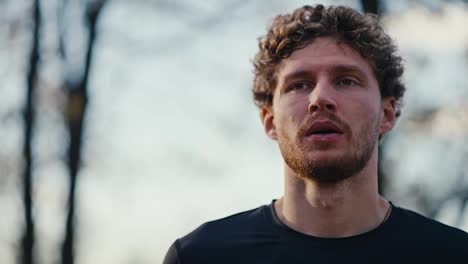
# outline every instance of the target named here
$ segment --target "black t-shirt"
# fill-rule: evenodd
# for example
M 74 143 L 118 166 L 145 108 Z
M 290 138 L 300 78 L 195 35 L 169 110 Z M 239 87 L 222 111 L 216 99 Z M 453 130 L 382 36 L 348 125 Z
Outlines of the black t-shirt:
M 272 264 L 281 263 L 290 264 L 309 263 L 307 264 L 361 263 L 468 263 L 468 234 L 461 230 L 445 225 L 414 212 L 394 205 L 388 219 L 378 227 L 368 232 L 362 234 L 344 238 L 321 238 L 308 235 L 295 231 L 282 223 L 276 215 L 272 201 L 271 204 L 214 221 L 206 223 L 182 238 L 175 241 L 167 253 L 164 264 L 194 264 L 203 263 L 230 264 L 228 263 L 245 264 L 250 263 L 261 264 L 265 263 Z

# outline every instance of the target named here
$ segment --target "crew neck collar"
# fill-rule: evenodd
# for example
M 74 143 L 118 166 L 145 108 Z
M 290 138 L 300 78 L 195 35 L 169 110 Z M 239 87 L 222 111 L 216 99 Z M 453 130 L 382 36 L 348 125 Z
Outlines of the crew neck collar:
M 389 215 L 385 221 L 381 224 L 373 229 L 363 233 L 347 237 L 331 238 L 318 237 L 316 236 L 305 234 L 293 229 L 282 222 L 277 215 L 274 205 L 274 203 L 278 200 L 274 199 L 268 206 L 269 208 L 268 212 L 269 216 L 273 223 L 274 229 L 280 232 L 284 235 L 293 236 L 298 238 L 305 239 L 314 240 L 323 242 L 324 241 L 333 242 L 354 240 L 358 240 L 374 236 L 382 232 L 386 229 L 391 225 L 395 217 L 398 212 L 398 207 L 394 205 L 390 200 L 391 211 Z

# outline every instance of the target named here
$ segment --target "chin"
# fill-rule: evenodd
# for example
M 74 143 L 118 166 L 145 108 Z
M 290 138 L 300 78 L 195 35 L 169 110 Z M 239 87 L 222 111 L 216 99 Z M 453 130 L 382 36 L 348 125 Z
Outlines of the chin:
M 355 175 L 362 170 L 365 165 L 362 161 L 358 161 L 349 156 L 336 153 L 321 153 L 319 154 L 315 153 L 309 156 L 304 162 L 302 168 L 298 168 L 297 174 L 301 177 L 322 183 L 334 183 L 342 181 Z
M 325 164 L 331 164 L 338 163 L 343 160 L 349 159 L 351 157 L 348 157 L 342 153 L 337 152 L 339 151 L 325 150 L 317 150 L 308 153 L 304 155 L 307 159 L 307 163 L 318 164 L 316 165 Z

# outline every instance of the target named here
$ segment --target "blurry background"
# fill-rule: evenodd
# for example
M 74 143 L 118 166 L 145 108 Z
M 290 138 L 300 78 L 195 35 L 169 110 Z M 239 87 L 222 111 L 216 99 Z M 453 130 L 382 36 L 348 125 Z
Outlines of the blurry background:
M 123 0 L 0 0 L 0 263 L 129 263 L 160 263 L 171 243 L 204 222 L 269 203 L 281 195 L 283 180 L 280 154 L 275 144 L 264 135 L 258 112 L 251 99 L 252 68 L 251 61 L 257 49 L 257 37 L 262 35 L 275 14 L 288 12 L 304 4 L 315 4 L 315 1 L 267 0 L 263 1 Z M 344 1 L 320 1 L 325 4 L 342 4 L 381 14 L 385 29 L 396 41 L 405 60 L 407 92 L 404 108 L 397 127 L 381 144 L 381 192 L 396 204 L 407 207 L 468 231 L 468 76 L 468 1 L 402 1 Z

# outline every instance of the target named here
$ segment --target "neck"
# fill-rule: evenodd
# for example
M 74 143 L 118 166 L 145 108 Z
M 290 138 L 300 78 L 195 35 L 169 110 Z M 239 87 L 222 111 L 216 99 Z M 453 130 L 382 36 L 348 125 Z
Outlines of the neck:
M 365 168 L 358 174 L 336 183 L 320 183 L 307 179 L 300 178 L 285 164 L 285 195 L 274 203 L 275 209 L 280 220 L 285 224 L 295 230 L 305 234 L 320 237 L 347 237 L 367 232 L 377 227 L 383 222 L 390 205 L 385 199 L 378 194 L 377 187 L 377 151 L 375 151 Z

